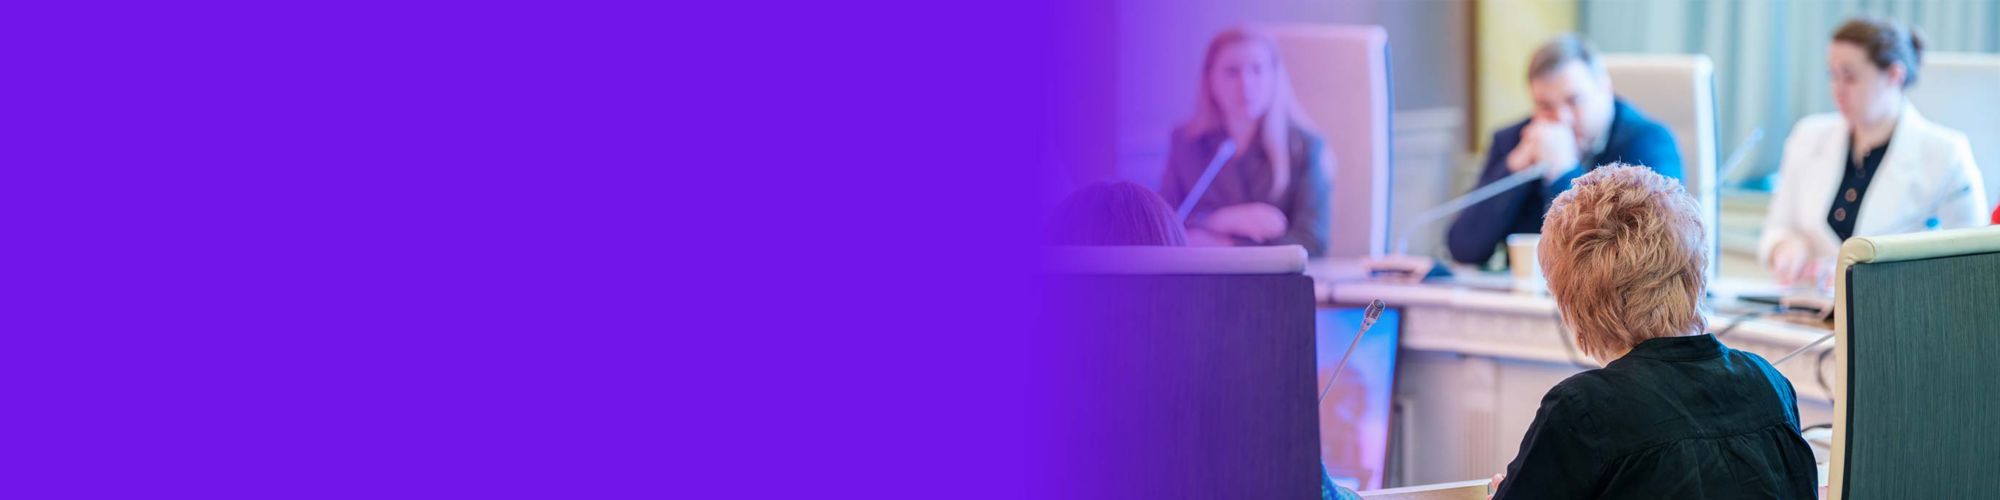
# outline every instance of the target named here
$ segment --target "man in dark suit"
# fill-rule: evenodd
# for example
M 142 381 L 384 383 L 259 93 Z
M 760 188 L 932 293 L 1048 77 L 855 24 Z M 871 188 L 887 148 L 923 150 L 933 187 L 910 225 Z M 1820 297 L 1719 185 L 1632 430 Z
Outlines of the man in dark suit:
M 1451 227 L 1446 239 L 1454 261 L 1475 264 L 1486 264 L 1509 233 L 1541 233 L 1542 220 L 1555 196 L 1568 189 L 1572 180 L 1601 165 L 1617 162 L 1646 166 L 1667 177 L 1682 181 L 1682 164 L 1672 132 L 1613 94 L 1611 81 L 1595 51 L 1574 35 L 1564 35 L 1541 46 L 1530 61 L 1529 86 L 1535 106 L 1532 117 L 1495 133 L 1479 185 L 1484 186 L 1521 170 L 1550 165 L 1543 179 L 1523 184 L 1465 210 Z

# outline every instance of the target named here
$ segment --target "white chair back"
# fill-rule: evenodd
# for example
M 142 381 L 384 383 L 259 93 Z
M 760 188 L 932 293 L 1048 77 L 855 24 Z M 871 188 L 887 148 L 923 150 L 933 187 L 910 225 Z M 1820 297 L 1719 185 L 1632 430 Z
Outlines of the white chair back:
M 1326 247 L 1326 257 L 1345 258 L 1382 255 L 1388 244 L 1390 193 L 1389 184 L 1391 99 L 1387 33 L 1381 26 L 1278 24 L 1263 27 L 1275 37 L 1294 88 L 1307 115 L 1319 128 L 1334 156 L 1333 171 L 1328 173 L 1332 183 L 1330 240 Z
M 1640 54 L 1605 54 L 1602 59 L 1613 84 L 1614 92 L 1649 116 L 1668 127 L 1676 139 L 1682 161 L 1685 187 L 1696 197 L 1712 251 L 1719 251 L 1720 235 L 1719 227 L 1720 203 L 1718 185 L 1719 152 L 1713 65 L 1706 55 Z M 1710 258 L 1709 277 L 1714 278 L 1720 265 L 1720 258 Z
M 1168 274 L 1191 275 L 1218 274 L 1305 274 L 1307 257 L 1304 247 L 1297 245 L 1275 246 L 1202 247 L 1134 246 L 1060 246 L 1051 248 L 1046 263 L 1049 270 L 1060 273 L 1083 274 Z
M 1357 492 L 1357 495 L 1366 500 L 1483 500 L 1487 498 L 1487 491 L 1490 481 L 1482 479 L 1414 486 L 1388 489 Z
M 1919 78 L 1908 94 L 1910 101 L 1927 119 L 1963 133 L 1970 143 L 1974 159 L 1980 168 L 1989 197 L 2000 197 L 2000 152 L 2000 54 L 1964 53 L 1934 53 L 1925 55 L 1919 71 Z

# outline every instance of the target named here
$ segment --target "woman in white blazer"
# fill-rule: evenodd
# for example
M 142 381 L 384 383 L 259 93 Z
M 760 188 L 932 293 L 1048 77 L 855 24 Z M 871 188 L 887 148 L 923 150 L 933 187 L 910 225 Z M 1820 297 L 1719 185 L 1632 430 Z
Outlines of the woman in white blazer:
M 1825 288 L 1841 243 L 1849 237 L 1891 234 L 1984 225 L 1987 204 L 1979 171 L 1963 134 L 1926 120 L 1906 100 L 1903 91 L 1916 81 L 1922 47 L 1921 38 L 1893 20 L 1861 18 L 1849 21 L 1836 31 L 1827 54 L 1833 95 L 1840 113 L 1807 116 L 1796 123 L 1785 144 L 1779 177 L 1760 245 L 1760 259 L 1779 282 L 1788 286 Z

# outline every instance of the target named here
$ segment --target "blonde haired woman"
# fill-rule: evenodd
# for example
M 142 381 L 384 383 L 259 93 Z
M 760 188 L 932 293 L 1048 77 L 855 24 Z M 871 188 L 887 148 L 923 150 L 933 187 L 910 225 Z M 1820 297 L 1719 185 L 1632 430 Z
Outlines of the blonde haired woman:
M 1546 218 L 1538 254 L 1563 322 L 1584 351 L 1606 365 L 1567 378 L 1549 391 L 1495 494 L 1498 499 L 1637 498 L 1736 498 L 1809 499 L 1815 496 L 1816 470 L 1812 451 L 1800 436 L 1795 395 L 1791 383 L 1760 356 L 1728 348 L 1706 333 L 1698 302 L 1704 292 L 1707 257 L 1703 230 L 1694 201 L 1677 182 L 1643 167 L 1613 164 L 1590 171 L 1554 200 Z
M 1302 245 L 1314 257 L 1323 253 L 1328 237 L 1329 152 L 1300 109 L 1272 37 L 1243 28 L 1224 31 L 1211 40 L 1203 61 L 1194 116 L 1172 133 L 1169 160 L 1160 192 L 1171 205 L 1179 208 L 1192 197 L 1196 200 L 1185 212 L 1190 245 Z M 1234 151 L 1211 175 L 1209 166 L 1227 142 Z

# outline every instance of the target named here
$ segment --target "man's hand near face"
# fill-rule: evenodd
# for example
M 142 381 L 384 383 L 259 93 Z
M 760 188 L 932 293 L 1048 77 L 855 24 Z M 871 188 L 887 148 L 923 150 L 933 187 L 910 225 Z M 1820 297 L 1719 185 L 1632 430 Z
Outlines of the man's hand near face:
M 1530 122 L 1522 131 L 1520 139 L 1507 157 L 1507 166 L 1510 172 L 1516 173 L 1539 164 L 1539 143 L 1538 138 L 1543 128 L 1539 126 L 1537 122 Z
M 1508 156 L 1507 162 L 1509 171 L 1516 172 L 1543 165 L 1555 165 L 1545 175 L 1545 179 L 1552 180 L 1558 178 L 1580 162 L 1581 151 L 1577 144 L 1572 128 L 1567 124 L 1535 120 L 1524 126 L 1520 142 Z
M 1545 179 L 1551 182 L 1559 178 L 1580 163 L 1581 150 L 1577 142 L 1574 130 L 1569 125 L 1560 123 L 1546 123 L 1544 131 L 1538 135 L 1540 154 L 1540 164 L 1552 166 L 1544 175 Z

